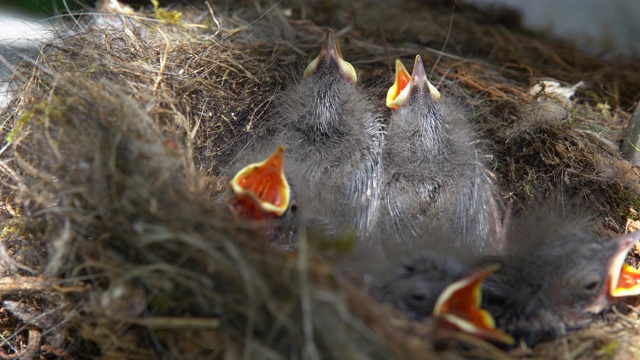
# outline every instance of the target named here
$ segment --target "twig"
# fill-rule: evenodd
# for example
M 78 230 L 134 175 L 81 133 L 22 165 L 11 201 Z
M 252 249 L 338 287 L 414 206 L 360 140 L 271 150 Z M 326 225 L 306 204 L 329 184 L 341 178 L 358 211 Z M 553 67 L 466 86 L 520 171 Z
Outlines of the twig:
M 145 318 L 123 318 L 121 320 L 138 325 L 152 327 L 150 328 L 173 329 L 177 328 L 184 329 L 218 329 L 222 323 L 219 318 L 200 318 L 178 317 L 147 317 Z M 113 319 L 109 319 L 110 322 Z
M 216 31 L 213 35 L 212 37 L 215 37 L 221 30 L 221 25 L 217 18 L 216 17 L 213 10 L 208 1 L 205 1 L 206 6 L 207 6 L 212 17 L 214 21 L 217 26 L 217 30 Z
M 29 360 L 34 359 L 40 349 L 40 345 L 42 338 L 42 334 L 40 329 L 36 328 L 30 328 L 28 332 L 28 344 L 25 350 L 21 353 L 17 352 L 17 350 L 15 354 L 7 354 L 0 350 L 0 358 L 5 359 L 16 359 Z
M 53 283 L 61 280 L 57 279 L 46 279 L 42 277 L 25 277 L 15 278 L 5 277 L 0 279 L 0 295 L 18 294 L 43 292 L 48 291 L 53 291 L 65 293 L 70 292 L 82 292 L 88 289 L 87 285 L 63 287 L 59 284 Z
M 166 35 L 161 29 L 160 27 L 157 27 L 157 29 L 161 35 L 162 35 L 165 40 L 166 44 L 165 49 L 160 60 L 160 68 L 154 84 L 153 91 L 155 93 L 162 79 L 168 56 L 171 46 L 169 38 Z
M 309 275 L 309 246 L 304 227 L 301 227 L 300 231 L 297 264 L 300 287 L 300 298 L 302 310 L 302 316 L 304 339 L 304 358 L 311 359 L 319 359 L 320 357 L 314 339 L 313 323 L 310 286 L 308 275 Z

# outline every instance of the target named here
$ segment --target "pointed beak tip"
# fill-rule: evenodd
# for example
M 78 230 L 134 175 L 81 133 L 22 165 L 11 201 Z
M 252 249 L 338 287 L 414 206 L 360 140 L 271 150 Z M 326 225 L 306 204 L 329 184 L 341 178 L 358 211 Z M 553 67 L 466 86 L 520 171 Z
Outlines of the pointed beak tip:
M 413 70 L 411 76 L 411 81 L 408 87 L 418 87 L 422 90 L 424 89 L 424 85 L 426 84 L 428 91 L 434 101 L 440 100 L 441 96 L 440 92 L 432 85 L 428 79 L 421 56 L 417 55 L 415 59 L 414 64 Z
M 339 46 L 337 41 L 334 37 L 331 29 L 329 29 L 325 38 L 322 48 L 325 56 L 338 56 L 339 52 L 338 48 Z
M 332 29 L 328 29 L 328 30 L 325 37 L 325 43 L 333 43 L 334 41 L 333 37 L 333 33 Z
M 413 83 L 414 86 L 418 84 L 421 84 L 425 82 L 426 78 L 426 73 L 421 57 L 417 54 L 414 64 L 413 70 L 411 76 Z
M 423 62 L 421 57 L 420 55 L 416 55 L 414 62 L 414 66 L 423 66 Z
M 624 239 L 625 239 L 623 246 L 625 246 L 629 251 L 640 239 L 640 230 L 632 232 L 630 232 L 624 235 Z
M 284 163 L 284 156 L 285 150 L 283 146 L 281 144 L 274 152 L 271 156 L 270 158 L 273 158 L 274 162 L 278 163 L 281 166 L 279 167 L 283 167 Z
M 315 74 L 320 63 L 329 62 L 335 62 L 343 75 L 347 80 L 353 84 L 357 82 L 358 77 L 354 67 L 343 58 L 340 48 L 338 40 L 334 38 L 332 30 L 330 28 L 327 33 L 319 54 L 307 67 L 304 72 L 303 78 L 308 78 Z

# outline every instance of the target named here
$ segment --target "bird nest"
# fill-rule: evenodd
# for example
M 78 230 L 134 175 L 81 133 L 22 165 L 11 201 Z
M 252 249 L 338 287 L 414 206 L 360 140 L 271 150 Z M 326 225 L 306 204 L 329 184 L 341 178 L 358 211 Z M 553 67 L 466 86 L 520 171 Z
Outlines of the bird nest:
M 638 220 L 640 175 L 616 149 L 640 88 L 640 65 L 595 59 L 571 48 L 524 32 L 502 12 L 492 18 L 474 8 L 415 4 L 390 9 L 375 2 L 365 14 L 350 5 L 227 9 L 205 8 L 146 9 L 126 15 L 113 7 L 67 19 L 54 40 L 44 45 L 37 60 L 20 64 L 9 85 L 17 91 L 10 105 L 2 110 L 4 145 L 0 153 L 3 230 L 1 248 L 2 358 L 336 358 L 444 358 L 453 355 L 472 358 L 551 357 L 591 358 L 638 353 L 635 298 L 587 328 L 530 350 L 521 346 L 507 353 L 483 341 L 425 323 L 411 322 L 391 308 L 373 303 L 364 289 L 337 275 L 332 265 L 344 250 L 318 245 L 301 233 L 297 252 L 287 253 L 268 246 L 258 227 L 231 219 L 218 199 L 228 180 L 221 176 L 243 144 L 261 133 L 269 120 L 274 96 L 300 76 L 302 68 L 315 54 L 328 25 L 341 37 L 343 53 L 383 108 L 382 97 L 392 80 L 391 66 L 396 56 L 406 60 L 420 53 L 434 67 L 430 78 L 444 95 L 454 93 L 472 108 L 473 118 L 488 140 L 487 148 L 504 203 L 512 202 L 516 212 L 538 194 L 558 190 L 583 198 L 597 210 L 603 233 L 620 232 Z M 541 77 L 552 77 L 568 83 L 587 82 L 569 103 L 527 91 Z

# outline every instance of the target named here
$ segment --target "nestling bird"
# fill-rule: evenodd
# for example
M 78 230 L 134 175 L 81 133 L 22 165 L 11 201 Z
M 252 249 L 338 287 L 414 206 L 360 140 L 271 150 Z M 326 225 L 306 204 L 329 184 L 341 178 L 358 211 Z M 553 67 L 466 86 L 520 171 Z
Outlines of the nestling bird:
M 281 145 L 264 161 L 250 164 L 239 170 L 229 183 L 229 190 L 227 194 L 226 202 L 232 214 L 240 220 L 257 222 L 265 231 L 269 239 L 273 241 L 277 238 L 288 238 L 295 229 L 297 208 L 292 191 L 284 171 L 284 149 Z
M 387 96 L 387 106 L 394 109 L 386 132 L 382 158 L 385 171 L 381 219 L 389 219 L 387 226 L 393 229 L 397 242 L 421 238 L 421 223 L 428 222 L 448 224 L 457 246 L 476 253 L 499 253 L 502 247 L 498 219 L 500 218 L 494 195 L 494 186 L 483 163 L 476 136 L 460 105 L 451 100 L 442 98 L 439 92 L 427 79 L 421 56 L 416 56 L 413 71 L 410 76 L 400 61 L 396 60 L 396 79 Z
M 303 80 L 289 87 L 281 97 L 275 117 L 272 122 L 273 136 L 269 143 L 283 144 L 287 150 L 287 163 L 295 183 L 308 189 L 313 197 L 310 211 L 328 219 L 338 227 L 353 230 L 364 236 L 371 229 L 377 218 L 379 198 L 380 164 L 380 153 L 382 134 L 379 117 L 364 91 L 356 85 L 357 75 L 352 65 L 343 59 L 338 43 L 329 29 L 319 55 L 306 67 Z
M 238 171 L 230 181 L 225 200 L 229 210 L 234 217 L 239 220 L 252 223 L 266 235 L 266 239 L 272 244 L 283 249 L 291 249 L 297 246 L 297 235 L 301 227 L 305 228 L 307 237 L 312 239 L 317 237 L 326 240 L 330 240 L 337 235 L 335 227 L 331 222 L 324 218 L 310 213 L 304 207 L 299 209 L 298 202 L 306 204 L 310 203 L 306 189 L 298 187 L 290 183 L 284 167 L 285 155 L 285 149 L 279 145 L 276 150 L 263 161 L 249 164 Z M 250 157 L 264 157 L 257 153 L 252 153 Z
M 582 325 L 589 320 L 589 314 L 600 312 L 617 297 L 640 294 L 640 272 L 627 265 L 623 265 L 626 255 L 640 237 L 639 232 L 599 240 L 585 231 L 586 219 L 568 219 L 548 211 L 534 213 L 528 212 L 509 229 L 507 253 L 501 259 L 489 258 L 488 263 L 500 262 L 501 269 L 487 278 L 483 287 L 483 305 L 493 316 L 498 327 L 515 338 L 524 340 L 529 345 L 552 338 L 573 327 Z
M 481 285 L 484 279 L 498 269 L 498 265 L 491 265 L 472 271 L 465 269 L 457 259 L 450 255 L 432 252 L 416 257 L 403 267 L 399 274 L 375 288 L 373 296 L 377 301 L 394 305 L 402 310 L 411 318 L 415 320 L 422 320 L 427 317 L 434 316 L 441 326 L 451 327 L 478 337 L 497 342 L 508 344 L 513 344 L 514 340 L 507 334 L 496 328 L 492 316 L 480 307 L 481 297 Z

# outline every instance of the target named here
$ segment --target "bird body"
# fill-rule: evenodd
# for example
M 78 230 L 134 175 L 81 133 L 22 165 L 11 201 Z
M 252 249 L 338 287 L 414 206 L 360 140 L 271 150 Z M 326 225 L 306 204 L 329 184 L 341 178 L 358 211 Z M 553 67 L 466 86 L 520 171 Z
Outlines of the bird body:
M 293 181 L 302 183 L 310 191 L 312 202 L 309 211 L 327 219 L 340 228 L 352 229 L 363 236 L 370 231 L 377 218 L 379 198 L 380 164 L 380 150 L 382 142 L 382 134 L 380 120 L 366 94 L 355 84 L 357 76 L 351 64 L 343 60 L 337 43 L 329 30 L 319 56 L 306 69 L 303 80 L 287 89 L 281 97 L 273 122 L 273 135 L 268 143 L 283 144 L 287 150 L 287 160 Z
M 417 56 L 410 78 L 401 61 L 396 61 L 396 81 L 388 94 L 387 105 L 394 109 L 386 133 L 382 157 L 385 170 L 382 213 L 381 218 L 388 218 L 387 226 L 392 228 L 398 242 L 422 237 L 420 230 L 423 222 L 435 222 L 446 223 L 456 235 L 456 245 L 477 252 L 493 253 L 499 251 L 495 234 L 497 213 L 494 196 L 494 186 L 483 163 L 476 135 L 460 106 L 448 99 L 442 99 L 437 89 L 427 80 L 421 58 Z

